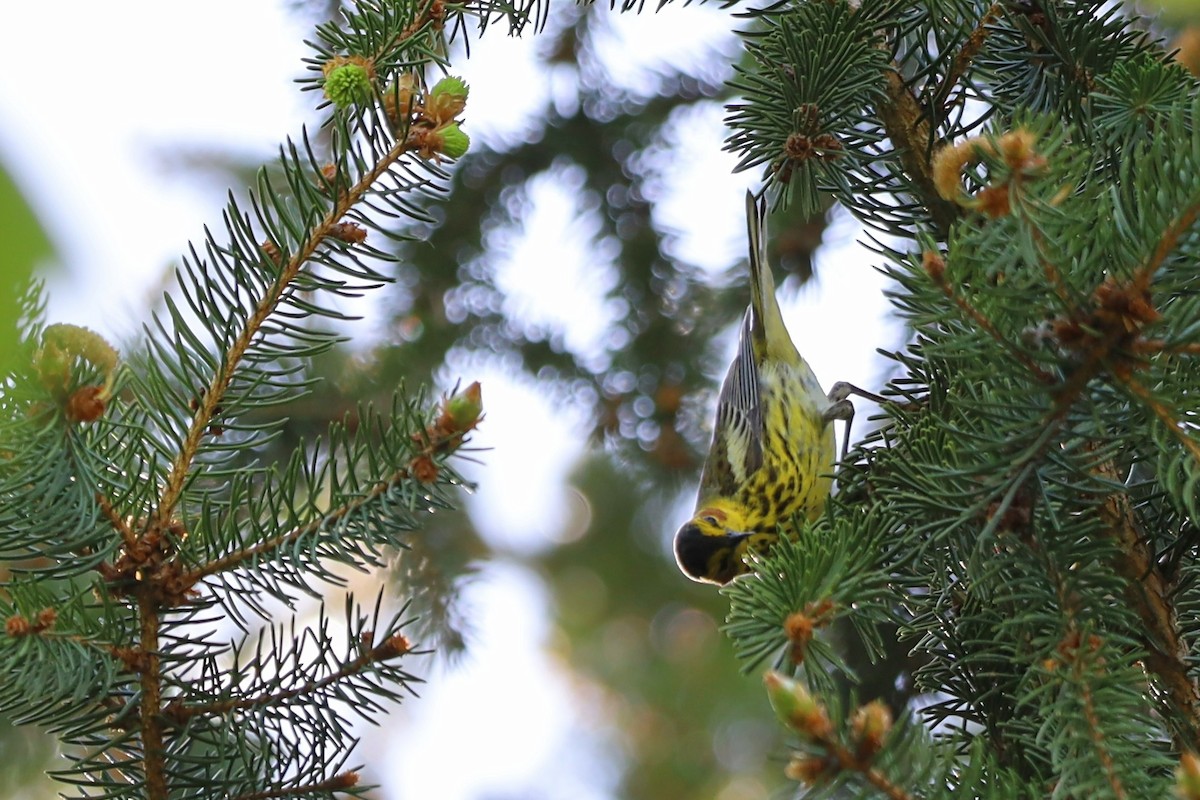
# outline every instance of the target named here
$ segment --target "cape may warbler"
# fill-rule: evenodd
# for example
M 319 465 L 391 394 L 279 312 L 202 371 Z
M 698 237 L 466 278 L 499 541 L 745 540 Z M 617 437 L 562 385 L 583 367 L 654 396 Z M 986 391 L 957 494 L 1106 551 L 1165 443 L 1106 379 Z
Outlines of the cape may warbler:
M 777 524 L 797 512 L 811 520 L 819 516 L 830 493 L 835 451 L 833 419 L 849 419 L 853 413 L 849 384 L 838 383 L 828 397 L 791 340 L 783 321 L 766 255 L 765 210 L 748 191 L 746 202 L 748 225 L 751 301 L 742 321 L 738 349 L 720 390 L 712 443 L 703 468 L 694 517 L 677 531 L 673 545 L 680 569 L 694 580 L 723 584 L 749 569 L 743 559 L 749 551 L 761 551 L 777 538 Z

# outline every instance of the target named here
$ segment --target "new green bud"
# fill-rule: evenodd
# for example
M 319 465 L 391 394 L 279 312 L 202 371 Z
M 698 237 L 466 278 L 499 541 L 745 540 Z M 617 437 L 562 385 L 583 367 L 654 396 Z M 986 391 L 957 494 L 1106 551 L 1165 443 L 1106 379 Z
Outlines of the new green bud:
M 446 400 L 445 405 L 445 415 L 455 431 L 468 431 L 478 422 L 483 410 L 481 395 L 481 384 L 476 380 L 462 391 Z
M 894 720 L 890 709 L 880 700 L 876 699 L 858 708 L 851 719 L 851 729 L 858 746 L 858 755 L 863 758 L 869 758 L 878 753 L 892 728 Z
M 330 71 L 324 82 L 324 91 L 327 98 L 339 109 L 355 104 L 365 103 L 371 96 L 371 85 L 370 78 L 366 69 L 356 64 L 343 64 Z
M 438 124 L 450 123 L 464 111 L 470 87 L 460 78 L 455 76 L 447 76 L 436 83 L 430 91 L 425 104 L 425 112 L 427 117 Z
M 469 93 L 469 87 L 460 77 L 454 76 L 446 76 L 437 82 L 432 88 L 430 92 L 430 97 L 435 97 L 446 95 L 463 99 L 465 101 Z
M 764 674 L 764 681 L 771 706 L 779 720 L 795 731 L 812 739 L 824 739 L 828 737 L 832 727 L 825 709 L 817 699 L 813 697 L 801 683 L 776 671 L 770 670 Z
M 470 139 L 455 123 L 451 123 L 439 129 L 435 133 L 440 139 L 440 146 L 436 149 L 448 157 L 458 159 L 468 151 L 470 144 Z

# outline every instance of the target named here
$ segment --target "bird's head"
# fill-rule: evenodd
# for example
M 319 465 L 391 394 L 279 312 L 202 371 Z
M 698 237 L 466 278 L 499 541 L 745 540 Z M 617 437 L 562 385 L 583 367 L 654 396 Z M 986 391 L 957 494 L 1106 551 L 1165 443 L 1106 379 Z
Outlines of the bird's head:
M 742 530 L 740 515 L 720 508 L 703 508 L 677 531 L 674 541 L 675 556 L 680 569 L 689 577 L 696 581 L 725 584 L 738 575 L 748 571 L 743 558 L 760 536 Z

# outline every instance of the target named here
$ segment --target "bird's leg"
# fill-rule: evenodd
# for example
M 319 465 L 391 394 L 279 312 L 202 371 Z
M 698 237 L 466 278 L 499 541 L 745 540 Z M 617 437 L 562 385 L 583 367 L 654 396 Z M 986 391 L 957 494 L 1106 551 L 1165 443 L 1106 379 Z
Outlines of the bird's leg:
M 849 383 L 839 382 L 832 387 L 827 396 L 830 404 L 824 411 L 822 416 L 825 423 L 830 424 L 835 420 L 842 420 L 845 424 L 845 432 L 841 454 L 841 458 L 845 457 L 849 447 L 851 427 L 855 411 L 854 406 L 847 397 L 853 392 L 853 388 Z
M 831 388 L 827 396 L 830 404 L 823 413 L 823 419 L 827 424 L 835 420 L 841 420 L 845 422 L 845 432 L 841 457 L 844 458 L 848 452 L 850 441 L 852 424 L 855 412 L 854 406 L 848 399 L 850 395 L 856 395 L 880 404 L 892 402 L 883 397 L 859 388 L 847 382 L 837 382 Z
M 837 382 L 831 388 L 828 394 L 829 399 L 836 402 L 845 399 L 851 395 L 855 395 L 867 399 L 871 400 L 881 405 L 895 404 L 895 401 L 865 390 L 846 382 Z

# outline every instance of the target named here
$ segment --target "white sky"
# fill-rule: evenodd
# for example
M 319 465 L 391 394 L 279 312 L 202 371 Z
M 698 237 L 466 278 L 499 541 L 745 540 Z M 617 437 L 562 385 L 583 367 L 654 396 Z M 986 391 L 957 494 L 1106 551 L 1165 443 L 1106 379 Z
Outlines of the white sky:
M 280 4 L 226 0 L 191 5 L 137 0 L 108 4 L 78 1 L 51 4 L 0 3 L 0 29 L 9 32 L 0 84 L 0 151 L 43 219 L 68 266 L 51 280 L 50 320 L 82 323 L 118 339 L 140 327 L 145 299 L 158 293 L 162 269 L 202 235 L 202 224 L 218 225 L 226 186 L 200 185 L 164 168 L 163 156 L 178 146 L 271 159 L 279 142 L 318 122 L 313 93 L 299 93 L 293 84 L 312 31 L 280 12 Z M 386 796 L 466 800 L 491 796 L 606 798 L 616 784 L 610 739 L 577 730 L 573 718 L 595 716 L 596 707 L 545 650 L 550 622 L 542 586 L 530 572 L 502 561 L 487 568 L 465 599 L 483 618 L 472 650 L 459 667 L 434 674 L 419 700 L 409 701 L 380 735 L 367 729 L 364 759 L 394 765 Z M 481 531 L 497 548 L 519 554 L 554 545 L 585 508 L 563 477 L 585 446 L 582 416 L 557 413 L 532 384 L 508 382 L 496 366 L 476 365 L 466 380 L 483 378 L 487 419 L 475 442 L 491 450 L 470 474 L 481 486 L 468 503 Z M 675 135 L 655 211 L 657 224 L 678 233 L 672 245 L 680 257 L 709 269 L 723 268 L 744 253 L 743 192 L 753 176 L 731 176 L 734 159 L 722 151 L 722 110 L 710 105 L 690 114 Z M 819 252 L 816 285 L 781 287 L 789 329 L 825 385 L 841 379 L 872 387 L 879 383 L 874 348 L 895 343 L 879 329 L 888 308 L 879 278 L 852 244 Z M 585 346 L 604 331 L 596 293 L 604 289 L 602 257 L 583 252 L 554 186 L 533 186 L 540 207 L 510 241 L 499 283 L 509 289 L 512 312 L 550 327 L 563 326 L 568 342 Z M 522 136 L 545 97 L 565 108 L 572 102 L 569 83 L 532 67 L 533 42 L 512 39 L 495 29 L 472 47 L 472 60 L 455 68 L 472 87 L 465 129 L 477 142 Z M 654 65 L 675 63 L 695 52 L 696 43 L 731 27 L 716 8 L 675 6 L 661 14 L 614 16 L 606 39 L 617 87 L 639 92 Z M 839 223 L 827 233 L 827 240 L 853 239 L 854 226 Z M 542 446 L 529 449 L 523 431 L 541 430 Z M 517 475 L 531 491 L 519 492 L 503 477 Z M 531 284 L 550 287 L 544 294 L 525 290 Z M 355 335 L 373 337 L 368 321 Z M 470 768 L 453 759 L 470 752 Z

